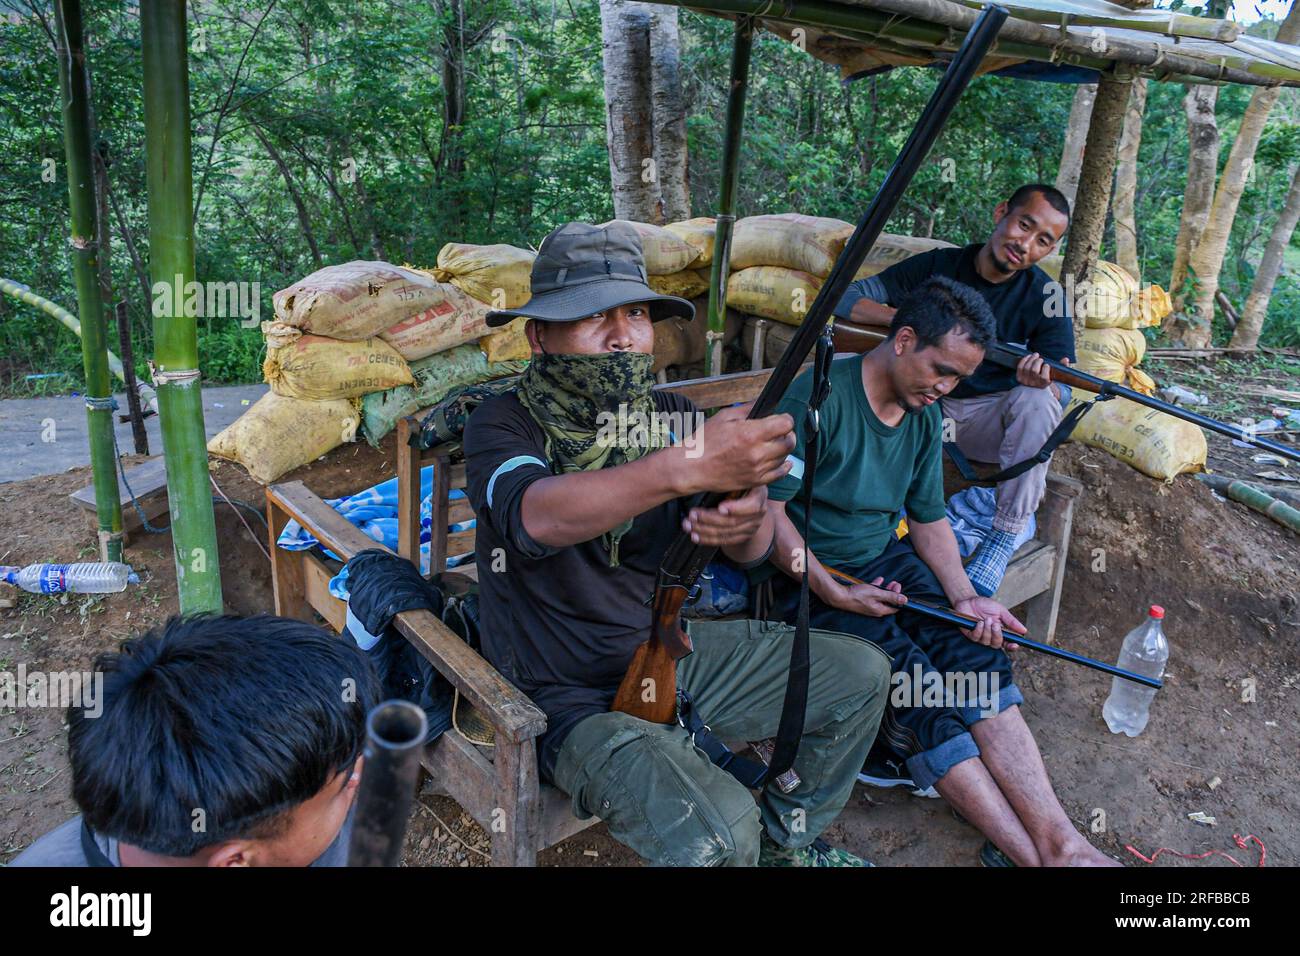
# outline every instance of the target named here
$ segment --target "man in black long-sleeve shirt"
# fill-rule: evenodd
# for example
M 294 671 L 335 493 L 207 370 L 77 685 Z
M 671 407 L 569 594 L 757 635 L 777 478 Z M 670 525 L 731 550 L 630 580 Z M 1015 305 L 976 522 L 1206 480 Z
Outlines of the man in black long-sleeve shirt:
M 1059 422 L 1070 390 L 1052 383 L 1042 357 L 1071 363 L 1075 356 L 1070 305 L 1060 286 L 1035 264 L 1053 252 L 1069 225 L 1069 204 L 1062 194 L 1049 185 L 1032 184 L 1021 187 L 994 211 L 995 230 L 984 244 L 934 250 L 902 261 L 875 276 L 855 282 L 839 304 L 835 314 L 859 324 L 888 329 L 899 301 L 931 275 L 944 275 L 971 286 L 985 298 L 996 317 L 998 341 L 1025 345 L 1032 352 L 1012 371 L 986 359 L 973 374 L 942 399 L 946 435 L 968 458 L 1008 466 L 1034 456 Z M 1043 463 L 1015 478 L 999 483 L 993 529 L 966 568 L 976 592 L 988 597 L 997 590 L 1014 550 L 1014 541 L 1028 523 L 1044 494 L 1048 464 Z

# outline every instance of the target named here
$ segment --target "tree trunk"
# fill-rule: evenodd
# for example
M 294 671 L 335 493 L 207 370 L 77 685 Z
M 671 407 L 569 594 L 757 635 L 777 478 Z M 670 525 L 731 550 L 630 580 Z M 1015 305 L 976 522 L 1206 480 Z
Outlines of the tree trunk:
M 1085 143 L 1097 90 L 1097 84 L 1082 84 L 1077 87 L 1067 124 L 1063 149 L 1055 187 L 1065 195 L 1073 210 L 1075 202 L 1083 160 Z
M 647 222 L 659 221 L 660 193 L 654 159 L 653 112 L 650 84 L 651 69 L 650 40 L 653 12 L 648 4 L 617 0 L 601 0 L 605 100 L 607 112 L 607 137 L 615 218 Z
M 650 38 L 651 76 L 651 92 L 654 121 L 653 136 L 653 150 L 659 187 L 663 221 L 672 222 L 691 218 L 689 188 L 689 170 L 686 131 L 686 114 L 681 78 L 678 8 L 674 6 L 654 6 Z
M 1125 116 L 1117 160 L 1113 215 L 1117 264 L 1140 281 L 1141 271 L 1138 252 L 1135 211 L 1138 157 L 1147 93 L 1147 79 L 1139 78 L 1134 80 L 1131 97 Z
M 1115 172 L 1117 151 L 1132 87 L 1132 75 L 1106 74 L 1100 83 L 1089 123 L 1077 199 L 1060 278 L 1074 299 L 1074 333 L 1079 338 L 1086 324 L 1080 297 L 1077 293 L 1098 259 Z M 1075 289 L 1069 288 L 1072 279 Z
M 439 181 L 459 178 L 464 169 L 464 158 L 461 146 L 461 136 L 466 113 L 465 58 L 466 42 L 463 0 L 446 0 L 448 21 L 444 29 L 442 46 L 443 128 L 438 160 Z
M 1208 347 L 1211 340 L 1211 326 L 1220 274 L 1239 202 L 1254 164 L 1254 155 L 1269 115 L 1281 92 L 1281 87 L 1262 87 L 1255 90 L 1248 105 L 1219 182 L 1201 240 L 1189 253 L 1189 268 L 1196 278 L 1195 296 L 1190 308 L 1185 308 L 1173 325 L 1173 339 L 1176 344 L 1194 348 Z M 1278 32 L 1277 42 L 1292 44 L 1300 35 L 1300 3 L 1293 3 Z
M 276 166 L 285 182 L 286 188 L 295 207 L 300 228 L 309 248 L 315 267 L 319 270 L 323 265 L 323 261 L 312 225 L 310 215 L 304 200 L 293 179 L 292 174 L 282 155 L 259 126 L 253 124 L 250 128 L 253 134 L 266 151 Z
M 1255 349 L 1266 317 L 1269 300 L 1282 267 L 1285 253 L 1300 217 L 1300 165 L 1293 172 L 1290 188 L 1280 215 L 1273 229 L 1258 267 L 1252 288 L 1230 343 L 1232 348 Z
M 1173 301 L 1173 311 L 1164 326 L 1168 329 L 1185 306 L 1187 295 L 1188 264 L 1192 250 L 1200 243 L 1213 199 L 1220 141 L 1215 110 L 1218 88 L 1207 84 L 1190 87 L 1184 99 L 1188 133 L 1188 172 L 1169 288 Z

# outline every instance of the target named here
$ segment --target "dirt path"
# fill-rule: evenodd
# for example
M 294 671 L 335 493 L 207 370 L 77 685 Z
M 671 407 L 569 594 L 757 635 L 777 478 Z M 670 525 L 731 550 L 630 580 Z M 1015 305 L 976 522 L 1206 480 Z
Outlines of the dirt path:
M 1135 739 L 1110 735 L 1099 715 L 1110 681 L 1092 672 L 1020 652 L 1016 676 L 1026 695 L 1025 713 L 1068 814 L 1103 850 L 1138 866 L 1125 843 L 1149 854 L 1162 845 L 1192 854 L 1222 848 L 1253 865 L 1256 853 L 1234 849 L 1232 835 L 1253 833 L 1266 843 L 1270 865 L 1300 863 L 1300 774 L 1295 761 L 1300 732 L 1300 537 L 1235 503 L 1222 502 L 1187 475 L 1165 487 L 1096 451 L 1070 445 L 1057 455 L 1054 467 L 1088 485 L 1076 514 L 1058 644 L 1099 658 L 1114 659 L 1120 642 L 1153 602 L 1163 604 L 1173 656 L 1147 732 Z M 132 543 L 128 556 L 141 572 L 141 584 L 120 596 L 55 599 L 21 594 L 18 608 L 0 611 L 0 669 L 88 667 L 94 655 L 176 611 L 169 534 Z M 0 863 L 76 811 L 69 796 L 63 715 L 49 710 L 0 711 Z M 982 839 L 941 802 L 859 787 L 828 837 L 882 865 L 973 865 Z M 0 486 L 0 564 L 75 558 L 92 554 L 92 536 L 65 503 L 67 494 L 89 481 L 86 468 Z M 407 838 L 408 865 L 486 865 L 487 836 L 450 801 L 425 795 Z M 217 512 L 227 607 L 242 614 L 270 607 L 267 561 L 229 507 Z M 350 446 L 294 473 L 325 497 L 360 489 L 392 473 L 391 437 L 381 450 Z M 542 855 L 544 865 L 629 865 L 637 858 L 596 826 Z M 214 461 L 213 474 L 229 496 L 260 504 L 262 491 L 239 467 Z M 1217 819 L 1217 827 L 1193 823 L 1187 815 L 1199 810 Z M 1165 856 L 1159 865 L 1230 865 L 1222 859 L 1186 864 Z M 1254 680 L 1254 701 L 1243 702 L 1243 681 Z

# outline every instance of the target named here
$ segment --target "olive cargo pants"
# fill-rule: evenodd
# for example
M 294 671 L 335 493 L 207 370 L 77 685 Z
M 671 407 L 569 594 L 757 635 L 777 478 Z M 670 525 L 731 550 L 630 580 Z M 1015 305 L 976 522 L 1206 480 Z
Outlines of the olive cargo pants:
M 683 726 L 655 724 L 617 712 L 589 716 L 575 725 L 559 750 L 553 780 L 571 798 L 578 817 L 600 816 L 616 839 L 656 865 L 755 865 L 762 827 L 781 846 L 800 847 L 811 843 L 844 807 L 874 739 L 888 697 L 890 661 L 879 648 L 852 636 L 814 629 L 810 635 L 810 676 L 805 730 L 794 766 L 803 783 L 788 795 L 772 784 L 764 789 L 757 806 L 749 790 L 696 749 Z M 729 741 L 756 741 L 775 736 L 782 708 L 794 628 L 786 624 L 737 620 L 689 622 L 695 651 L 678 664 L 678 680 L 694 700 L 697 711 L 717 736 Z

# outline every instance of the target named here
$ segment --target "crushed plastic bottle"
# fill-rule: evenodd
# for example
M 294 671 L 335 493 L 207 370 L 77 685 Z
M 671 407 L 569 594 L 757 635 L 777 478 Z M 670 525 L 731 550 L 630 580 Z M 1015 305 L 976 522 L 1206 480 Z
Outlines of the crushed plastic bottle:
M 31 593 L 47 594 L 64 593 L 115 593 L 124 591 L 128 584 L 138 583 L 138 578 L 129 565 L 119 562 L 64 564 L 34 564 L 21 568 L 13 566 L 0 566 L 0 579 Z
M 1169 646 L 1162 629 L 1164 609 L 1156 604 L 1150 607 L 1148 619 L 1129 633 L 1124 639 L 1116 666 L 1143 676 L 1161 679 L 1169 656 Z M 1123 733 L 1134 738 L 1143 731 L 1148 723 L 1150 705 L 1156 694 L 1156 690 L 1116 676 L 1112 681 L 1112 690 L 1103 707 L 1103 717 L 1112 733 Z

